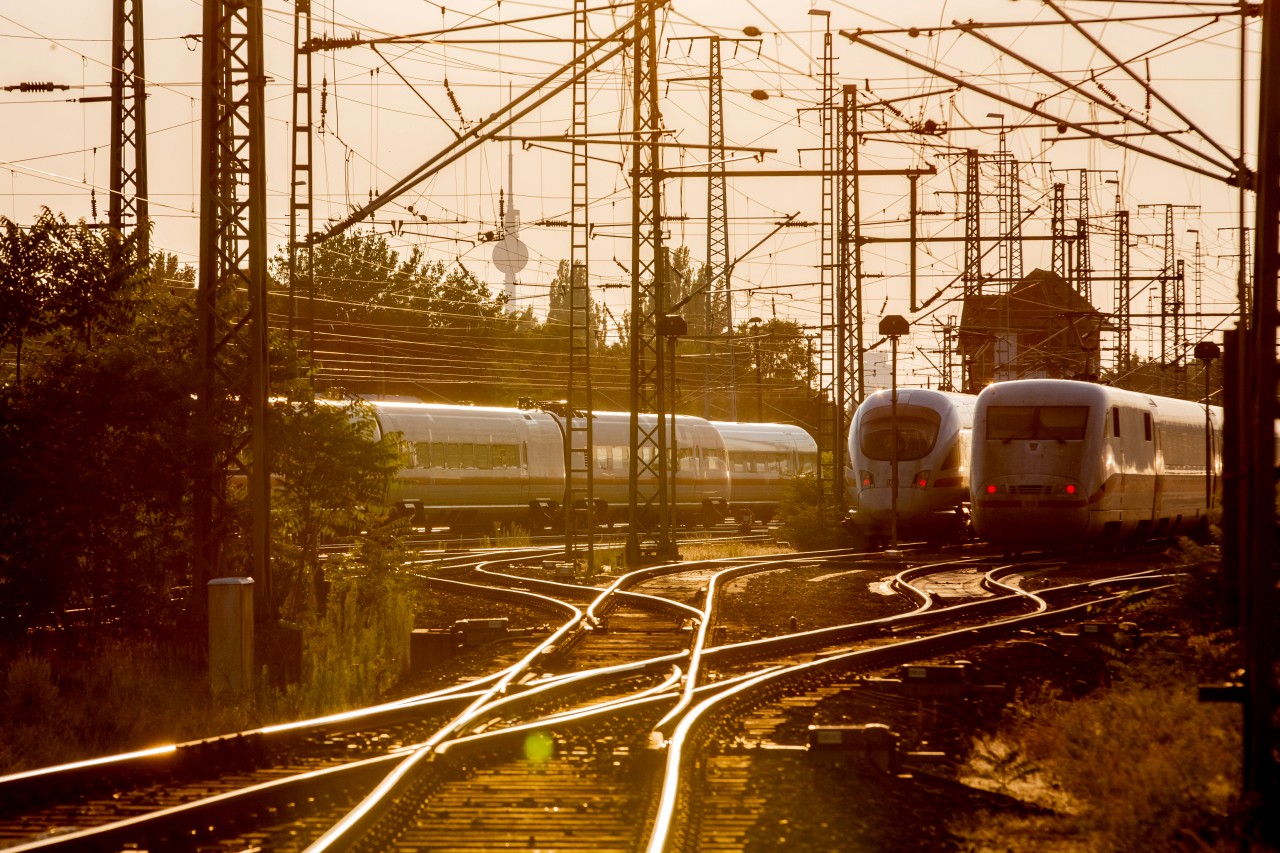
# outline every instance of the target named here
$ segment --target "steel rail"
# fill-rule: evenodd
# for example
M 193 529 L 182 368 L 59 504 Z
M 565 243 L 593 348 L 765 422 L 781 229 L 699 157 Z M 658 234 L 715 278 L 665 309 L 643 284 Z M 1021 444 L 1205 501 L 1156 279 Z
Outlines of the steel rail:
M 835 668 L 858 671 L 914 660 L 1000 638 L 1030 626 L 1040 627 L 1058 620 L 1065 620 L 1120 601 L 1127 593 L 1068 606 L 1060 609 L 1023 615 L 935 635 L 907 640 L 889 646 L 851 651 L 753 677 L 694 706 L 680 721 L 666 745 L 667 751 L 657 815 L 646 848 L 646 853 L 665 853 L 689 848 L 684 838 L 690 828 L 676 823 L 680 816 L 687 816 L 687 809 L 677 809 L 686 755 L 686 745 L 720 706 L 735 699 L 752 701 L 757 693 L 781 687 L 777 682 Z

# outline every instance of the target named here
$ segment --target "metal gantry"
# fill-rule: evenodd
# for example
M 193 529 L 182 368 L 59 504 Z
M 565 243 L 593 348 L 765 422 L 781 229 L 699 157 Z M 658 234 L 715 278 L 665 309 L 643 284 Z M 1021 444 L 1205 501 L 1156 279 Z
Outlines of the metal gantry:
M 710 418 L 712 397 L 709 378 L 712 360 L 709 356 L 716 336 L 733 336 L 732 302 L 727 273 L 729 261 L 728 252 L 728 223 L 722 83 L 721 38 L 713 35 L 709 40 L 708 158 L 709 164 L 707 211 L 708 217 L 706 303 L 704 335 L 708 336 L 704 348 L 704 416 Z
M 1088 169 L 1081 169 L 1078 198 L 1078 215 L 1076 221 L 1076 290 L 1086 301 L 1092 304 L 1092 265 L 1090 245 Z
M 216 576 L 243 573 L 255 578 L 256 615 L 263 621 L 275 621 L 269 557 L 269 475 L 267 459 L 266 187 L 265 176 L 264 89 L 261 0 L 205 0 L 203 24 L 201 207 L 197 310 L 197 345 L 202 375 L 197 402 L 197 462 L 194 507 L 196 601 L 202 600 L 204 583 Z M 246 566 L 225 565 L 220 546 L 235 519 L 227 488 L 231 480 L 247 483 L 251 519 Z
M 821 132 L 821 204 L 819 274 L 820 287 L 819 372 L 817 395 L 818 448 L 817 483 L 820 500 L 839 500 L 833 489 L 837 476 L 835 465 L 836 446 L 842 441 L 839 429 L 844 417 L 839 406 L 840 360 L 838 351 L 840 335 L 838 308 L 841 300 L 837 288 L 837 216 L 836 173 L 837 161 L 836 94 L 834 84 L 834 62 L 831 32 L 824 33 L 821 67 L 821 86 L 819 112 Z
M 108 225 L 122 236 L 130 226 L 138 231 L 138 257 L 145 258 L 149 253 L 149 233 L 144 45 L 143 0 L 113 0 L 112 71 L 110 103 L 112 134 L 111 138 Z
M 1019 164 L 1008 149 L 1006 132 L 1002 126 L 997 157 L 998 179 L 999 265 L 1001 273 L 1007 278 L 1009 288 L 1022 279 L 1021 187 L 1019 177 Z
M 981 246 L 981 161 L 977 149 L 968 149 L 965 153 L 966 187 L 965 192 L 965 215 L 963 291 L 965 297 L 981 294 L 983 284 L 981 266 L 982 251 Z
M 565 518 L 566 560 L 576 561 L 576 545 L 581 519 L 588 573 L 594 573 L 594 529 L 595 525 L 593 408 L 591 374 L 591 352 L 594 334 L 588 271 L 589 236 L 588 153 L 588 84 L 586 47 L 588 43 L 587 0 L 574 0 L 574 23 L 575 81 L 572 88 L 571 173 L 572 207 L 570 221 L 570 279 L 568 285 L 568 376 L 565 418 L 567 437 L 565 448 L 566 491 L 563 508 Z
M 669 417 L 665 348 L 668 342 L 658 329 L 666 306 L 666 273 L 662 248 L 660 150 L 661 119 L 658 104 L 658 77 L 657 16 L 658 0 L 642 0 L 637 5 L 633 27 L 632 149 L 631 176 L 632 187 L 631 324 L 630 380 L 631 394 L 628 527 L 626 550 L 628 566 L 676 557 L 675 545 L 671 535 L 671 514 L 668 470 L 672 461 L 668 456 L 668 422 L 674 438 L 674 419 Z M 642 542 L 642 530 L 656 526 L 653 547 Z M 655 415 L 650 419 L 641 418 L 642 413 Z
M 859 198 L 858 103 L 856 86 L 846 84 L 842 89 L 842 101 L 838 112 L 838 162 L 836 237 L 837 258 L 835 281 L 835 353 L 834 402 L 832 415 L 831 476 L 833 503 L 842 514 L 846 509 L 844 466 L 845 460 L 845 442 L 840 439 L 847 434 L 848 410 L 865 396 L 865 375 L 863 370 L 862 291 Z
M 1132 368 L 1131 287 L 1130 252 L 1130 211 L 1119 208 L 1119 196 L 1115 213 L 1115 249 L 1114 256 L 1115 278 L 1115 317 L 1117 341 L 1117 351 L 1116 366 L 1123 378 Z
M 307 304 L 305 328 L 308 352 L 314 359 L 314 246 L 310 238 L 314 231 L 313 192 L 313 149 L 312 52 L 310 45 L 312 35 L 311 0 L 296 0 L 294 20 L 293 70 L 292 93 L 290 212 L 288 248 L 288 280 L 289 296 L 288 333 L 292 339 L 296 334 L 297 304 L 299 292 L 305 295 Z
M 1051 271 L 1063 279 L 1067 280 L 1067 245 L 1065 229 L 1065 184 L 1061 182 L 1055 182 L 1052 187 L 1051 216 L 1051 236 L 1052 242 Z

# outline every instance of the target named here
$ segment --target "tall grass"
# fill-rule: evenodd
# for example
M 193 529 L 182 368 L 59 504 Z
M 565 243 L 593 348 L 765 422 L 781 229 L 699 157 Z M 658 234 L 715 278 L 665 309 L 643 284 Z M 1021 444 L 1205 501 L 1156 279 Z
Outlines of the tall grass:
M 366 549 L 330 573 L 332 583 L 323 613 L 310 613 L 303 623 L 303 670 L 300 682 L 282 689 L 273 688 L 264 673 L 251 693 L 241 696 L 211 696 L 207 667 L 158 644 L 116 644 L 85 652 L 15 657 L 4 672 L 0 712 L 0 774 L 210 736 L 362 706 L 382 700 L 407 670 L 410 634 L 413 627 L 412 602 L 405 582 L 395 571 L 400 555 L 394 550 Z

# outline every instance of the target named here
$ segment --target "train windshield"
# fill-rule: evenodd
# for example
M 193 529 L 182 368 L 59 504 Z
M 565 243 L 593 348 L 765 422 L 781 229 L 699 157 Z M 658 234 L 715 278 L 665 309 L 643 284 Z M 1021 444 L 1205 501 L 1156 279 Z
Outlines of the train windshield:
M 941 422 L 940 414 L 924 407 L 899 403 L 897 407 L 896 429 L 899 461 L 917 460 L 923 457 L 932 450 L 937 440 Z M 862 453 L 870 459 L 890 461 L 893 457 L 895 426 L 892 406 L 883 406 L 868 412 L 863 418 L 861 426 L 860 444 Z
M 1085 438 L 1089 410 L 1087 406 L 990 406 L 987 410 L 987 439 L 1004 441 L 1019 440 L 1081 440 Z

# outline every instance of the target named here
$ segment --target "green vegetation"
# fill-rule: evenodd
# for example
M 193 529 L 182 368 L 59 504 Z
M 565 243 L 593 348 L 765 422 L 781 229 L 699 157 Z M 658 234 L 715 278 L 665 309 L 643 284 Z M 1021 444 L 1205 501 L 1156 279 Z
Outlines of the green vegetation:
M 1239 661 L 1238 640 L 1214 617 L 1228 614 L 1202 597 L 1206 582 L 1220 573 L 1214 550 L 1185 541 L 1178 552 L 1179 570 L 1186 572 L 1181 588 L 1144 609 L 1143 622 L 1160 627 L 1149 635 L 1130 634 L 1127 642 L 1101 646 L 1099 656 L 1106 659 L 1107 685 L 1080 697 L 1071 697 L 1047 683 L 1028 690 L 1008 708 L 999 733 L 976 737 L 961 779 L 971 784 L 1013 796 L 1047 810 L 1035 817 L 988 814 L 983 821 L 956 828 L 961 839 L 980 850 L 997 843 L 1002 850 L 1240 850 L 1243 809 L 1239 800 L 1241 718 L 1238 706 L 1198 702 L 1197 684 L 1221 680 Z
M 784 498 L 778 507 L 779 536 L 798 550 L 821 550 L 848 546 L 850 541 L 840 524 L 841 519 L 837 508 L 830 499 L 823 501 L 819 482 L 812 476 L 800 476 L 789 484 Z

